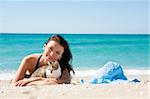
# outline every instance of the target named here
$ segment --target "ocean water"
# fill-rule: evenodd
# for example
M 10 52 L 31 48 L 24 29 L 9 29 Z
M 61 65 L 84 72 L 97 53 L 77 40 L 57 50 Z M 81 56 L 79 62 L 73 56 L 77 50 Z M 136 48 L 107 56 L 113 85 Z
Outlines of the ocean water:
M 137 35 L 121 34 L 122 35 L 116 34 L 59 34 L 61 35 L 69 42 L 70 48 L 73 55 L 72 65 L 75 70 L 77 75 L 80 76 L 90 75 L 109 61 L 113 61 L 119 63 L 123 68 L 129 72 L 134 74 L 135 72 L 139 73 L 137 70 L 143 70 L 143 72 L 141 71 L 139 72 L 141 73 L 145 73 L 144 70 L 149 70 L 150 68 L 150 35 L 146 34 L 141 35 L 135 34 Z M 16 71 L 23 57 L 30 54 L 35 53 L 42 53 L 44 44 L 47 40 L 52 34 L 7 34 L 1 33 L 0 36 L 0 78 L 8 79 L 12 77 L 12 76 Z M 6 73 L 8 77 L 3 77 L 6 76 Z

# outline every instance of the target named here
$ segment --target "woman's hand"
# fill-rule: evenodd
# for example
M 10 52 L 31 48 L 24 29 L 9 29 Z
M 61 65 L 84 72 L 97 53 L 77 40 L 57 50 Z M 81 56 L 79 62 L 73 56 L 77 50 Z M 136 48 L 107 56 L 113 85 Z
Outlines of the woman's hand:
M 30 81 L 30 79 L 23 79 L 21 80 L 20 80 L 13 84 L 15 86 L 26 86 L 26 83 L 27 85 Z
M 33 82 L 39 80 L 41 80 L 41 78 L 37 77 L 33 78 L 29 78 L 20 80 L 12 84 L 15 86 L 26 86 L 28 83 Z
M 34 78 L 29 78 L 20 80 L 13 84 L 15 86 L 21 86 L 19 87 L 23 86 L 27 86 L 38 85 L 51 85 L 58 84 L 56 79 L 50 78 L 42 78 L 36 77 Z
M 40 80 L 34 81 L 27 83 L 26 87 L 27 86 L 38 85 L 51 85 L 58 84 L 56 79 L 48 78 L 41 78 Z

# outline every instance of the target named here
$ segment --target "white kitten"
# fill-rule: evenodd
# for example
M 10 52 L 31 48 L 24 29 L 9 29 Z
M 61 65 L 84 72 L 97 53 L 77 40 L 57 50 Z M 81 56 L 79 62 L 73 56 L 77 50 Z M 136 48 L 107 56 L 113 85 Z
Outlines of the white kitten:
M 60 77 L 61 75 L 61 68 L 59 62 L 55 61 L 56 62 L 48 62 L 48 65 L 47 65 L 40 67 L 35 71 L 34 71 L 30 77 L 37 77 L 50 78 L 55 78 L 56 79 Z
M 48 66 L 49 65 L 46 70 L 46 78 L 52 77 L 50 78 L 59 78 L 61 75 L 61 71 L 60 64 L 56 61 L 54 62 L 48 62 Z

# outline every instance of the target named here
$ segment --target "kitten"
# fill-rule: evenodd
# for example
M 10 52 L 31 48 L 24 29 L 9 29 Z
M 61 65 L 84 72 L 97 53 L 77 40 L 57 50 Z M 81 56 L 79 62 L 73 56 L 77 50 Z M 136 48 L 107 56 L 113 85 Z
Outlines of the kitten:
M 34 71 L 30 77 L 37 77 L 50 78 L 56 78 L 56 79 L 60 77 L 61 75 L 61 71 L 60 64 L 56 61 L 54 62 L 48 62 L 48 65 L 40 67 L 35 71 Z

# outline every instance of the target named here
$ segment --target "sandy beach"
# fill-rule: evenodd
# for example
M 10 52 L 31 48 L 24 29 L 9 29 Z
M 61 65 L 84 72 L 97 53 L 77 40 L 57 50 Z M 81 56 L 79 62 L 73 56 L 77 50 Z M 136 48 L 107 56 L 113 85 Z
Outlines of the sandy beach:
M 139 76 L 128 76 L 129 79 L 135 78 L 135 77 L 141 81 L 140 83 L 127 83 L 109 84 L 81 84 L 79 83 L 81 79 L 84 79 L 85 82 L 91 78 L 89 77 L 74 77 L 71 84 L 53 85 L 46 85 L 34 86 L 16 87 L 10 85 L 8 80 L 0 80 L 0 98 L 3 99 L 84 99 L 108 99 L 134 99 L 132 98 L 141 99 L 149 99 L 150 97 L 150 95 L 147 93 L 150 93 L 150 77 L 147 75 L 141 75 Z

